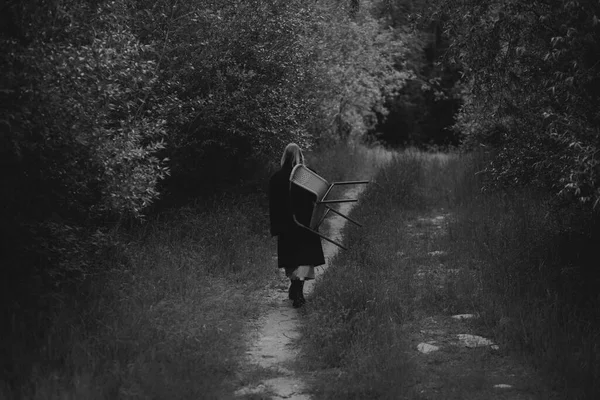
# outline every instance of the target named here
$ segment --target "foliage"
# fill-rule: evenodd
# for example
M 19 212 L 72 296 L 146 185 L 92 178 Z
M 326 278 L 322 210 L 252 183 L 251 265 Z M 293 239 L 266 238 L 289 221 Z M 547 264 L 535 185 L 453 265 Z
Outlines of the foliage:
M 140 215 L 158 196 L 160 182 L 173 172 L 167 183 L 170 190 L 210 189 L 221 182 L 243 178 L 258 165 L 276 157 L 289 140 L 309 148 L 319 138 L 355 137 L 364 134 L 375 121 L 375 112 L 385 113 L 383 100 L 400 88 L 408 75 L 392 66 L 401 53 L 404 44 L 382 29 L 366 8 L 347 7 L 325 0 L 316 2 L 264 0 L 215 2 L 200 0 L 185 2 L 148 1 L 78 2 L 64 0 L 37 7 L 34 1 L 7 5 L 12 28 L 3 32 L 3 65 L 6 72 L 2 93 L 6 107 L 2 117 L 6 155 L 13 172 L 28 177 L 20 182 L 7 174 L 2 178 L 19 187 L 13 205 L 34 191 L 34 187 L 44 186 L 42 216 L 58 212 L 78 220 L 109 215 Z
M 411 72 L 396 65 L 397 61 L 404 56 L 405 46 L 402 40 L 390 31 L 382 30 L 378 19 L 374 18 L 370 9 L 365 6 L 350 24 L 344 18 L 319 22 L 318 31 L 323 32 L 328 40 L 317 42 L 317 49 L 324 61 L 324 78 L 321 95 L 324 100 L 321 107 L 322 129 L 327 133 L 336 137 L 356 139 L 364 135 L 376 122 L 376 114 L 386 114 L 385 99 L 395 95 L 404 85 L 406 80 L 411 77 Z
M 2 176 L 18 187 L 14 200 L 29 196 L 36 197 L 36 205 L 46 212 L 65 214 L 72 212 L 94 217 L 112 213 L 137 215 L 157 197 L 156 183 L 168 173 L 166 166 L 155 154 L 163 147 L 164 121 L 160 115 L 150 115 L 137 112 L 156 80 L 156 67 L 144 54 L 152 49 L 140 44 L 119 19 L 114 17 L 112 4 L 97 9 L 97 20 L 92 24 L 82 19 L 89 10 L 84 7 L 76 8 L 70 16 L 73 21 L 60 20 L 51 28 L 28 31 L 27 45 L 10 38 L 2 40 L 2 63 L 7 73 L 3 82 L 3 137 L 7 145 L 12 171 L 20 176 L 20 182 L 13 176 Z M 25 14 L 31 5 L 25 3 L 18 12 Z M 63 30 L 64 38 L 55 32 L 59 24 Z
M 493 147 L 498 151 L 498 159 L 489 169 L 498 184 L 534 184 L 573 196 L 584 202 L 598 203 L 600 192 L 598 149 L 600 144 L 598 109 L 600 74 L 600 29 L 598 22 L 600 7 L 597 2 L 579 1 L 535 1 L 526 3 L 512 0 L 460 1 L 449 0 L 442 3 L 448 17 L 447 34 L 453 38 L 451 59 L 465 71 L 464 81 L 468 83 L 469 95 L 456 126 L 471 144 L 478 143 Z
M 221 177 L 230 177 L 243 171 L 243 161 L 250 158 L 265 158 L 273 155 L 278 144 L 292 140 L 303 141 L 296 124 L 311 111 L 305 99 L 304 88 L 309 85 L 303 73 L 306 55 L 299 37 L 307 16 L 301 2 L 237 1 L 216 3 L 207 1 L 175 2 L 140 2 L 136 4 L 135 29 L 145 42 L 153 45 L 160 52 L 158 60 L 161 75 L 161 90 L 156 95 L 156 102 L 173 98 L 168 120 L 171 132 L 169 140 L 173 162 L 173 171 L 176 175 L 197 180 L 208 179 L 217 171 Z

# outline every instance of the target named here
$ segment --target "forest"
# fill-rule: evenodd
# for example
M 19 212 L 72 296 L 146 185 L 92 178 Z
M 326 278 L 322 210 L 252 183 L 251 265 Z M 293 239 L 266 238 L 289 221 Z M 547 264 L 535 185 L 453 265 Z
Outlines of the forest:
M 600 6 L 599 2 L 567 0 L 168 0 L 4 0 L 0 5 L 0 158 L 2 251 L 0 255 L 0 378 L 0 393 L 9 398 L 31 398 L 50 382 L 51 371 L 62 370 L 72 355 L 72 342 L 101 327 L 99 314 L 111 316 L 113 306 L 99 306 L 114 296 L 137 254 L 149 250 L 140 244 L 157 231 L 173 230 L 169 241 L 199 244 L 206 274 L 212 274 L 225 259 L 239 280 L 248 279 L 237 261 L 264 257 L 259 252 L 234 254 L 220 244 L 222 232 L 236 232 L 230 241 L 261 241 L 266 185 L 286 144 L 293 141 L 309 152 L 325 154 L 338 146 L 382 146 L 400 151 L 406 148 L 483 155 L 478 193 L 536 194 L 551 212 L 569 219 L 548 240 L 573 253 L 554 270 L 557 281 L 572 283 L 567 293 L 580 291 L 588 297 L 577 300 L 582 309 L 596 305 L 599 297 L 590 285 L 594 270 L 583 262 L 598 239 L 600 188 Z M 118 392 L 123 377 L 110 384 L 103 398 L 134 398 Z M 111 362 L 105 354 L 95 367 L 100 370 Z M 203 227 L 189 234 L 192 219 Z M 114 354 L 132 351 L 115 345 Z M 56 346 L 57 337 L 72 338 Z

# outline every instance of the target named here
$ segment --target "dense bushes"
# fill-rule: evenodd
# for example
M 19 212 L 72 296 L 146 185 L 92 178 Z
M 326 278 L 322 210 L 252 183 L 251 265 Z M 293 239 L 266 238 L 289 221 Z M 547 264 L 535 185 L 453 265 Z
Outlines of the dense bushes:
M 495 148 L 499 154 L 490 170 L 496 182 L 503 184 L 532 184 L 570 194 L 581 201 L 595 203 L 600 197 L 598 174 L 599 123 L 597 109 L 600 92 L 600 66 L 599 62 L 600 30 L 598 23 L 599 6 L 596 2 L 562 1 L 536 1 L 527 3 L 516 1 L 450 1 L 443 2 L 448 21 L 448 36 L 452 38 L 451 50 L 448 60 L 457 64 L 464 70 L 464 78 L 469 90 L 459 117 L 457 127 L 469 143 L 480 143 Z
M 293 140 L 307 147 L 319 139 L 355 136 L 366 132 L 375 110 L 382 110 L 384 97 L 402 85 L 406 76 L 392 65 L 402 46 L 372 18 L 367 7 L 349 14 L 345 5 L 327 1 L 316 2 L 261 0 L 216 3 L 200 0 L 188 2 L 104 1 L 75 2 L 64 0 L 39 4 L 31 0 L 2 6 L 7 23 L 0 38 L 4 75 L 0 94 L 3 108 L 1 117 L 3 169 L 0 177 L 7 194 L 0 200 L 5 233 L 10 231 L 18 244 L 26 237 L 40 260 L 48 258 L 39 250 L 42 242 L 64 254 L 59 232 L 80 232 L 83 227 L 92 231 L 108 222 L 141 216 L 162 192 L 164 197 L 209 195 L 214 189 L 253 177 L 256 171 L 277 158 L 284 144 Z M 50 230 L 49 223 L 63 227 Z
M 169 143 L 173 178 L 170 189 L 186 185 L 196 192 L 209 189 L 223 180 L 244 178 L 253 163 L 276 158 L 286 142 L 295 141 L 308 148 L 317 139 L 365 133 L 372 110 L 381 107 L 384 96 L 402 85 L 404 76 L 392 67 L 395 55 L 401 51 L 400 44 L 381 28 L 366 10 L 356 15 L 353 22 L 344 3 L 324 1 L 317 2 L 261 0 L 216 3 L 198 0 L 183 4 L 163 2 L 154 3 L 152 13 L 147 12 L 148 6 L 143 2 L 138 2 L 134 30 L 161 53 L 160 64 L 164 95 L 177 99 L 177 109 L 173 110 L 168 122 L 170 128 Z
M 255 165 L 277 157 L 285 143 L 293 140 L 309 147 L 319 138 L 362 135 L 373 121 L 374 110 L 382 110 L 384 97 L 401 87 L 406 76 L 393 66 L 403 45 L 379 26 L 366 7 L 350 17 L 347 8 L 334 2 L 277 1 L 273 0 L 235 1 L 216 4 L 207 1 L 173 2 L 118 1 L 114 2 L 73 2 L 65 0 L 51 3 L 22 2 L 4 6 L 10 23 L 2 33 L 2 65 L 6 73 L 2 86 L 4 159 L 10 169 L 2 178 L 15 191 L 7 201 L 13 209 L 24 198 L 44 198 L 27 209 L 27 215 L 35 208 L 45 217 L 53 212 L 79 220 L 112 215 L 138 215 L 157 198 L 161 180 L 172 190 L 188 187 L 195 194 L 213 188 L 217 182 L 243 178 Z

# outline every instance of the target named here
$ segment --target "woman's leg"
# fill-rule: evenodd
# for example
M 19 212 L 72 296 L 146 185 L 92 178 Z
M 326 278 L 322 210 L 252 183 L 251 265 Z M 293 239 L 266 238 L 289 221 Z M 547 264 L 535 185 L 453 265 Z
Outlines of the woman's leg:
M 296 267 L 290 267 L 286 266 L 285 268 L 285 272 L 286 276 L 290 279 L 290 286 L 288 290 L 288 297 L 290 300 L 294 300 L 296 291 L 296 284 L 293 282 L 297 279 L 296 278 L 295 274 L 294 274 Z
M 305 302 L 306 302 L 304 298 L 303 293 L 304 280 L 295 280 L 295 295 L 293 303 L 293 308 L 298 308 L 305 304 Z
M 288 297 L 290 300 L 294 300 L 295 299 L 296 291 L 296 286 L 293 279 L 290 279 L 290 286 L 288 292 Z
M 304 280 L 299 280 L 298 283 L 297 296 L 300 300 L 301 303 L 305 305 L 306 301 L 303 294 Z

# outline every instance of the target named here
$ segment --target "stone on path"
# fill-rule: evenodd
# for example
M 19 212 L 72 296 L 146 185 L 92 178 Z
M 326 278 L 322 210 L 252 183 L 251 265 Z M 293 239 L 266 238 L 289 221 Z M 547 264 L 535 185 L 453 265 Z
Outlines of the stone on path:
M 435 251 L 429 252 L 428 255 L 433 256 L 437 256 L 446 255 L 447 253 L 447 252 L 439 250 L 437 250 Z
M 420 353 L 428 354 L 436 351 L 439 350 L 439 347 L 428 343 L 420 343 L 417 347 L 418 351 L 422 352 Z
M 464 319 L 468 319 L 477 318 L 477 315 L 473 314 L 456 314 L 458 315 L 453 315 L 452 318 L 455 319 L 460 320 Z
M 260 394 L 264 393 L 266 388 L 264 384 L 259 384 L 259 385 L 252 387 L 244 387 L 237 390 L 234 393 L 235 396 L 244 396 L 256 394 Z
M 464 346 L 469 347 L 469 348 L 482 347 L 494 345 L 494 343 L 490 340 L 480 336 L 468 334 L 458 334 L 457 336 Z
M 512 388 L 512 385 L 506 384 L 497 384 L 493 386 L 494 388 L 507 389 Z

